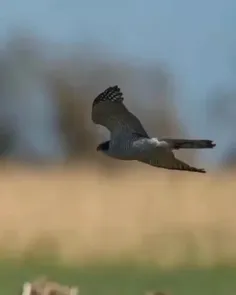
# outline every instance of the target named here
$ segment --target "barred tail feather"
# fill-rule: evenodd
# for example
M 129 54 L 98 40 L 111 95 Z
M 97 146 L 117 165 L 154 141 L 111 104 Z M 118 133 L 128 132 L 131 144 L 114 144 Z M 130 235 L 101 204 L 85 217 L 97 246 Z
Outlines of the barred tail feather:
M 181 139 L 172 139 L 166 138 L 168 139 L 161 139 L 161 141 L 163 141 L 167 142 L 172 149 L 204 149 L 213 148 L 217 145 L 211 140 L 204 140 L 206 139 L 201 140 L 197 140 Z

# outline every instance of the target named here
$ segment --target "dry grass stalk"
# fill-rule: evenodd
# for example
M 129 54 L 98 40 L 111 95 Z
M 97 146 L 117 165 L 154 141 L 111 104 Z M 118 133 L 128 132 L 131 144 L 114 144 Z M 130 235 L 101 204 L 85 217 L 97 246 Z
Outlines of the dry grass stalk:
M 169 293 L 161 291 L 148 291 L 144 294 L 147 295 L 171 295 Z
M 38 278 L 32 282 L 25 282 L 23 285 L 22 295 L 78 295 L 79 291 L 78 287 L 62 285 L 58 283 L 53 281 L 49 281 L 46 277 L 40 277 Z

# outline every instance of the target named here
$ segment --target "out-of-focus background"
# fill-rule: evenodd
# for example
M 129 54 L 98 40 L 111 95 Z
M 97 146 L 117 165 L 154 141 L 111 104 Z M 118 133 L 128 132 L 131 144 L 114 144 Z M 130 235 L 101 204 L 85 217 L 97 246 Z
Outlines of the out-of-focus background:
M 236 2 L 232 0 L 126 1 L 81 1 L 36 1 L 23 0 L 18 2 L 10 0 L 2 3 L 0 13 L 1 22 L 0 37 L 0 248 L 0 293 L 6 295 L 15 294 L 23 282 L 41 274 L 49 275 L 67 284 L 79 284 L 82 295 L 113 294 L 138 295 L 153 289 L 168 291 L 172 294 L 227 294 L 231 295 L 236 293 L 236 186 L 235 179 L 236 155 L 235 140 L 236 108 L 235 87 L 236 57 L 235 20 Z M 96 152 L 96 145 L 110 136 L 104 128 L 94 125 L 91 120 L 91 106 L 94 98 L 109 86 L 118 85 L 122 88 L 126 106 L 138 116 L 151 136 L 166 136 L 213 139 L 218 144 L 214 150 L 178 152 L 179 157 L 193 165 L 206 168 L 209 172 L 203 175 L 199 174 L 158 169 L 138 163 L 127 163 L 107 158 Z

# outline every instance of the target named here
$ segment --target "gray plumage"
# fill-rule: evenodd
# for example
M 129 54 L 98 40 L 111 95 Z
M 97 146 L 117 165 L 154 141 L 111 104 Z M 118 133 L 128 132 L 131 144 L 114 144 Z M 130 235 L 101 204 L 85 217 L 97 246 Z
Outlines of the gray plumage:
M 111 157 L 123 160 L 135 160 L 157 167 L 175 170 L 184 170 L 194 172 L 206 173 L 204 169 L 200 169 L 193 167 L 178 159 L 174 155 L 173 150 L 183 149 L 195 149 L 212 148 L 216 145 L 210 140 L 192 140 L 164 138 L 158 140 L 157 138 L 150 138 L 138 118 L 134 115 L 125 107 L 123 95 L 118 86 L 114 86 L 108 88 L 97 96 L 94 101 L 92 107 L 92 119 L 94 123 L 104 126 L 110 131 L 111 135 L 110 140 L 102 143 L 97 146 L 97 151 L 101 151 Z

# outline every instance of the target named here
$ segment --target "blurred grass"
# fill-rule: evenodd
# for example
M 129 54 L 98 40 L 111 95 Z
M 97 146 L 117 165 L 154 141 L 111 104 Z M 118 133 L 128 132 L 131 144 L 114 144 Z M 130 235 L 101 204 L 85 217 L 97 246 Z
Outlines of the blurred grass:
M 33 170 L 29 168 L 15 167 L 6 167 L 0 171 L 0 249 L 2 256 L 19 257 L 23 256 L 29 260 L 36 256 L 41 257 L 48 253 L 53 254 L 55 260 L 82 265 L 93 262 L 116 261 L 151 262 L 164 269 L 182 266 L 196 266 L 207 267 L 217 265 L 236 265 L 236 218 L 235 212 L 236 202 L 235 193 L 236 189 L 235 178 L 234 174 L 212 174 L 202 175 L 159 170 L 151 167 L 131 163 L 129 168 L 121 173 L 117 172 L 109 175 L 97 167 L 85 165 L 78 168 L 65 169 L 57 168 Z
M 131 163 L 129 168 L 120 173 L 107 174 L 98 167 L 85 165 L 78 168 L 64 168 L 54 167 L 46 169 L 32 169 L 6 165 L 0 172 L 0 257 L 0 294 L 9 295 L 18 294 L 22 282 L 34 279 L 40 275 L 47 275 L 51 279 L 70 285 L 79 285 L 81 294 L 88 295 L 143 295 L 146 290 L 162 290 L 174 295 L 236 294 L 236 263 L 236 218 L 235 212 L 236 200 L 235 195 L 236 187 L 234 174 L 216 174 L 200 175 L 185 173 L 176 173 L 148 168 Z
M 32 262 L 23 263 L 10 261 L 0 261 L 0 293 L 6 295 L 17 295 L 23 282 L 34 279 L 42 274 L 46 274 L 49 278 L 68 285 L 78 285 L 82 295 L 139 295 L 143 295 L 146 290 L 153 290 L 166 291 L 170 294 L 177 295 L 231 295 L 236 293 L 236 268 L 226 268 L 192 269 L 186 269 L 171 271 L 161 271 L 153 266 L 149 265 L 144 266 L 120 265 L 96 265 L 84 267 L 67 267 L 60 265 L 49 265 Z

